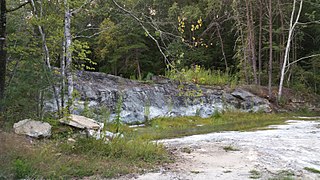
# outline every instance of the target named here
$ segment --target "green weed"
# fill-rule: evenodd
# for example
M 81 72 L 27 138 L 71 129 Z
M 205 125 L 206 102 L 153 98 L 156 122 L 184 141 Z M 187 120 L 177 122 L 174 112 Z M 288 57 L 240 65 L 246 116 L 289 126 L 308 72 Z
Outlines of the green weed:
M 239 149 L 237 149 L 237 148 L 230 145 L 228 146 L 223 147 L 223 148 L 226 152 L 231 151 L 239 151 Z
M 222 72 L 218 70 L 211 70 L 209 69 L 207 70 L 198 65 L 196 65 L 190 68 L 184 68 L 179 71 L 175 69 L 169 70 L 166 72 L 166 77 L 170 78 L 171 79 L 177 80 L 181 82 L 186 82 L 205 85 L 229 85 L 234 87 L 237 83 L 237 79 L 239 79 L 235 76 L 231 76 L 228 72 Z
M 248 172 L 252 175 L 249 176 L 249 178 L 254 179 L 259 179 L 261 177 L 261 173 L 259 171 L 255 170 L 252 170 Z
M 308 171 L 313 173 L 320 174 L 320 170 L 313 168 L 307 167 L 303 168 Z
M 61 179 L 80 178 L 94 175 L 103 177 L 113 177 L 124 174 L 131 173 L 138 173 L 146 169 L 152 169 L 158 165 L 166 162 L 170 162 L 170 156 L 163 146 L 159 144 L 140 139 L 135 140 L 130 138 L 116 138 L 109 142 L 87 138 L 75 138 L 76 142 L 70 142 L 65 139 L 67 138 L 37 141 L 32 144 L 25 138 L 16 136 L 12 134 L 0 135 L 0 160 L 1 162 L 0 167 L 1 171 L 0 176 L 5 179 L 22 178 L 49 179 Z
M 28 164 L 25 160 L 19 159 L 17 159 L 13 161 L 12 165 L 14 170 L 15 178 L 20 179 L 33 177 L 31 176 L 34 174 L 32 168 L 29 163 Z

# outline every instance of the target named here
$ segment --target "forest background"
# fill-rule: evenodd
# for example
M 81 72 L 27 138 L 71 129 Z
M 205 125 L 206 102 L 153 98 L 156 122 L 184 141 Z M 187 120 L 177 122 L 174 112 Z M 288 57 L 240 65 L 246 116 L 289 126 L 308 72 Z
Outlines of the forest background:
M 46 92 L 53 91 L 53 96 L 67 95 L 60 103 L 62 109 L 66 106 L 70 112 L 71 105 L 67 103 L 72 101 L 74 95 L 72 74 L 78 70 L 97 71 L 138 80 L 147 80 L 154 75 L 161 75 L 176 78 L 185 73 L 201 71 L 211 75 L 192 79 L 194 83 L 214 85 L 222 85 L 211 83 L 206 79 L 216 75 L 224 75 L 230 77 L 223 85 L 230 85 L 233 81 L 240 85 L 254 85 L 269 86 L 269 100 L 276 99 L 281 100 L 281 94 L 283 86 L 301 91 L 320 94 L 320 76 L 320 16 L 319 12 L 320 4 L 319 0 L 214 0 L 91 0 L 33 0 L 23 1 L 1 0 L 1 30 L 0 87 L 1 111 L 9 118 L 18 119 L 22 117 L 36 117 L 40 115 L 41 103 L 46 96 Z

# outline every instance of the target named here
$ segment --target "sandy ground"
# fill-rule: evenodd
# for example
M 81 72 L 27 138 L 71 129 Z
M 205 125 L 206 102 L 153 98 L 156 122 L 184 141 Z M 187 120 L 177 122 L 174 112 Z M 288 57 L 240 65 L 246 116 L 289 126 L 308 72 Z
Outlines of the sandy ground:
M 254 178 L 259 179 L 282 178 L 288 175 L 292 175 L 293 179 L 320 179 L 320 174 L 310 172 L 304 169 L 305 167 L 314 168 L 320 170 L 320 121 L 301 121 L 291 120 L 285 125 L 270 126 L 268 130 L 264 130 L 252 132 L 226 132 L 192 136 L 181 138 L 159 141 L 168 147 L 175 154 L 177 158 L 175 163 L 165 166 L 157 172 L 153 172 L 141 175 L 131 175 L 119 178 L 117 179 L 158 180 L 205 180 L 210 179 L 237 180 L 250 179 Z M 231 147 L 232 151 L 225 151 L 226 147 Z

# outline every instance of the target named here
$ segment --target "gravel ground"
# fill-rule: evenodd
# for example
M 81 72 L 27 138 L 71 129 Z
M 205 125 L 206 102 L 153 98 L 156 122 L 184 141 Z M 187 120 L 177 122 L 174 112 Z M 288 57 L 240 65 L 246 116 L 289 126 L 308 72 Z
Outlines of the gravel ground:
M 305 121 L 289 120 L 286 125 L 269 126 L 267 130 L 262 130 L 251 132 L 224 132 L 190 136 L 181 138 L 158 141 L 170 148 L 177 158 L 175 163 L 168 165 L 158 171 L 140 175 L 131 175 L 119 178 L 117 179 L 160 180 L 173 180 L 177 179 L 188 180 L 226 179 L 230 180 L 249 179 L 269 179 L 271 178 L 282 179 L 289 176 L 295 179 L 320 179 L 320 174 L 310 172 L 304 169 L 306 167 L 320 170 L 320 118 L 316 121 Z

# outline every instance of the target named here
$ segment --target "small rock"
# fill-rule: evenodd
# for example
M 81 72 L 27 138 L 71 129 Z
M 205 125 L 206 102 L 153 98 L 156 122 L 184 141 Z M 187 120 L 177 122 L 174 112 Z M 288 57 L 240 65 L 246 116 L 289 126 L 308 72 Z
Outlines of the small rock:
M 50 137 L 51 135 L 51 125 L 48 123 L 44 122 L 36 121 L 30 119 L 26 119 L 21 121 L 20 120 L 17 124 L 16 122 L 13 127 L 16 134 L 20 134 L 27 135 L 34 138 L 46 137 Z
M 72 138 L 68 138 L 68 142 L 76 142 L 76 140 Z
M 96 130 L 88 129 L 87 131 L 87 135 L 91 137 L 94 137 L 96 139 L 100 139 L 104 137 L 106 137 L 108 139 L 112 139 L 118 137 L 122 138 L 124 137 L 123 134 L 119 133 L 113 133 L 108 131 L 102 132 L 100 130 Z

